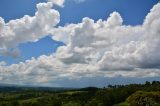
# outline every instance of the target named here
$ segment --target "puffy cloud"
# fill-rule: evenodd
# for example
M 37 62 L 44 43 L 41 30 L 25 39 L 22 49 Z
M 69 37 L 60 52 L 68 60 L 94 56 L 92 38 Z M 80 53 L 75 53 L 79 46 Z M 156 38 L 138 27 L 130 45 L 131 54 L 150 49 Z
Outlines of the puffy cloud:
M 65 0 L 48 0 L 49 2 L 53 2 L 52 3 L 57 5 L 63 7 L 64 5 Z
M 108 25 L 108 27 L 113 27 L 122 25 L 123 21 L 119 13 L 115 12 L 114 11 L 111 15 L 110 13 L 110 16 L 107 21 L 106 25 Z
M 0 77 L 1 81 L 8 82 L 16 81 L 16 82 L 28 84 L 29 83 L 35 84 L 39 84 L 48 83 L 58 85 L 56 82 L 60 80 L 64 82 L 66 79 L 75 80 L 80 80 L 84 78 L 103 77 L 115 77 L 119 76 L 124 77 L 160 77 L 160 51 L 160 38 L 159 40 L 160 33 L 160 10 L 160 4 L 155 5 L 147 16 L 142 25 L 134 26 L 129 26 L 123 25 L 123 20 L 119 13 L 113 12 L 107 20 L 103 21 L 101 19 L 96 22 L 89 18 L 84 18 L 81 23 L 67 25 L 63 27 L 54 28 L 50 28 L 55 25 L 59 22 L 59 16 L 57 10 L 51 10 L 52 4 L 49 3 L 45 4 L 41 4 L 37 5 L 38 11 L 34 18 L 33 16 L 30 21 L 25 18 L 23 18 L 17 21 L 11 21 L 6 25 L 2 19 L 0 19 L 0 26 L 2 29 L 1 33 L 5 30 L 7 30 L 7 33 L 15 33 L 18 35 L 14 36 L 1 34 L 1 38 L 8 36 L 12 40 L 0 40 L 3 42 L 8 42 L 6 43 L 0 43 L 0 47 L 11 47 L 2 45 L 17 41 L 16 45 L 23 42 L 29 41 L 33 41 L 43 36 L 48 33 L 53 34 L 52 39 L 62 41 L 67 45 L 59 47 L 56 52 L 48 56 L 43 55 L 36 59 L 27 60 L 18 64 L 14 64 L 7 66 L 1 62 L 0 66 Z M 30 33 L 32 28 L 37 28 L 33 30 L 39 32 Z M 22 32 L 27 36 L 19 37 Z M 17 25 L 13 23 L 19 23 L 21 27 L 15 26 Z M 33 21 L 36 17 L 39 21 Z M 25 21 L 30 24 L 24 24 Z M 23 30 L 20 30 L 22 26 Z M 9 24 L 12 23 L 14 25 Z
M 103 59 L 105 58 L 105 54 L 109 54 L 112 55 L 114 51 L 112 50 L 117 50 L 118 46 L 122 47 L 122 45 L 130 43 L 131 39 L 133 39 L 132 36 L 133 36 L 135 40 L 138 39 L 132 35 L 137 34 L 136 36 L 140 36 L 139 35 L 138 33 L 142 33 L 139 27 L 134 28 L 127 26 L 122 26 L 123 21 L 119 14 L 115 11 L 114 13 L 110 15 L 109 20 L 105 21 L 100 20 L 95 23 L 93 20 L 88 18 L 84 18 L 82 23 L 69 25 L 63 28 L 61 26 L 59 29 L 55 29 L 53 32 L 55 36 L 53 36 L 53 39 L 64 41 L 68 45 L 64 47 L 60 47 L 57 51 L 56 55 L 59 59 L 65 63 L 69 64 L 70 63 L 78 63 L 91 64 L 89 63 L 99 64 L 100 68 L 103 64 L 106 66 L 110 69 L 108 70 L 113 70 L 112 66 L 113 67 L 117 64 L 122 64 L 117 62 L 114 66 L 109 65 L 109 64 L 113 64 L 112 60 L 113 58 L 109 56 L 110 60 L 108 59 Z M 121 58 L 115 53 L 117 55 L 116 59 L 117 59 Z M 119 70 L 120 66 L 117 66 L 117 70 Z M 128 65 L 127 62 L 124 67 Z M 107 63 L 108 64 L 105 64 L 103 63 Z M 69 35 L 68 36 L 68 37 L 65 36 Z M 126 39 L 123 38 L 126 37 Z M 132 52 L 131 49 L 130 52 Z M 134 33 L 129 33 L 132 32 Z M 128 51 L 124 52 L 125 53 Z
M 158 68 L 159 70 L 160 64 L 160 58 L 158 58 L 160 55 L 159 50 L 160 46 L 159 45 L 160 41 L 159 38 L 160 32 L 159 28 L 160 22 L 159 13 L 160 4 L 157 4 L 152 8 L 150 13 L 149 13 L 144 21 L 144 25 L 134 26 L 130 26 L 122 25 L 123 21 L 119 13 L 113 12 L 107 20 L 107 21 L 98 20 L 96 23 L 94 20 L 87 18 L 83 19 L 82 23 L 77 24 L 73 24 L 63 27 L 58 28 L 53 31 L 54 34 L 53 39 L 63 41 L 68 44 L 67 46 L 59 48 L 56 55 L 63 62 L 69 64 L 69 63 L 74 64 L 74 63 L 87 64 L 94 63 L 94 65 L 98 64 L 99 70 L 109 71 L 124 70 L 134 70 L 138 68 L 140 69 L 147 68 Z
M 53 4 L 50 2 L 46 3 L 41 3 L 37 4 L 37 11 L 33 17 L 26 15 L 20 19 L 12 20 L 7 23 L 4 22 L 4 19 L 0 18 L 0 48 L 6 49 L 10 48 L 14 48 L 15 47 L 19 44 L 22 43 L 30 42 L 31 41 L 33 42 L 47 35 L 48 34 L 50 29 L 58 24 L 60 20 L 60 16 L 58 11 L 53 9 L 52 8 Z

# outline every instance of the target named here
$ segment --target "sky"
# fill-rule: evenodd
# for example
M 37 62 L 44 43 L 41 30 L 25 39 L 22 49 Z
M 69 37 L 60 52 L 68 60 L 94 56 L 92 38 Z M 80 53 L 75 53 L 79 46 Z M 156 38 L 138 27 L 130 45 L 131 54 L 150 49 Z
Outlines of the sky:
M 145 81 L 160 80 L 160 45 L 159 47 L 160 39 L 160 32 L 159 28 L 160 24 L 160 3 L 156 0 L 123 0 L 119 1 L 115 0 L 52 0 L 13 0 L 15 1 L 7 0 L 1 0 L 0 7 L 0 83 L 24 85 L 43 86 L 79 87 L 94 86 L 102 87 L 111 84 L 145 83 Z

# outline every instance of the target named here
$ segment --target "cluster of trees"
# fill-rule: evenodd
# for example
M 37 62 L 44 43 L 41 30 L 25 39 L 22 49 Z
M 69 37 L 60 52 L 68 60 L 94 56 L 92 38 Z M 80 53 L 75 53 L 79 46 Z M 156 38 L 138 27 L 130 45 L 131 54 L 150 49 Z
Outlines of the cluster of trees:
M 108 87 L 100 88 L 91 87 L 80 89 L 71 90 L 67 90 L 59 92 L 47 91 L 42 91 L 29 89 L 20 91 L 14 91 L 0 92 L 0 106 L 160 106 L 160 82 L 158 81 L 154 81 L 152 82 L 147 82 L 144 84 L 140 84 L 120 85 L 109 85 Z
M 108 87 L 106 88 L 101 89 L 97 91 L 93 98 L 90 102 L 92 104 L 96 104 L 96 106 L 114 106 L 112 105 L 117 104 L 124 101 L 131 95 L 138 91 L 153 92 L 153 91 L 157 92 L 160 91 L 160 82 L 158 81 L 153 81 L 152 83 L 147 81 L 145 84 L 138 84 L 122 85 L 108 85 Z M 132 105 L 135 106 L 147 106 L 145 105 Z M 157 97 L 157 98 L 160 102 L 160 98 Z M 130 101 L 132 100 L 131 98 Z M 129 101 L 128 103 L 130 103 Z

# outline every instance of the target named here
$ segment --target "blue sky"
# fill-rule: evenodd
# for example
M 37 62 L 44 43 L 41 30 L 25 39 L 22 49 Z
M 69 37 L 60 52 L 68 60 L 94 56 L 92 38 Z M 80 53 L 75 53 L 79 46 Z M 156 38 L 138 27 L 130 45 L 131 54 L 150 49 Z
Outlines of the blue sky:
M 52 39 L 54 34 L 59 36 L 59 33 L 64 36 L 63 33 L 68 34 L 69 28 L 65 25 L 69 25 L 73 23 L 79 27 L 83 27 L 80 23 L 85 24 L 87 20 L 83 22 L 82 21 L 84 17 L 88 17 L 96 22 L 101 19 L 105 22 L 110 16 L 112 21 L 119 24 L 120 16 L 123 20 L 122 31 L 123 29 L 123 25 L 126 27 L 126 32 L 131 29 L 127 28 L 129 27 L 133 28 L 132 33 L 139 34 L 146 36 L 141 30 L 147 27 L 143 26 L 145 18 L 153 7 L 153 6 L 157 4 L 159 0 L 86 0 L 83 2 L 79 2 L 75 0 L 65 0 L 64 7 L 56 6 L 51 7 L 57 10 L 60 15 L 60 22 L 54 27 L 58 29 L 58 35 L 57 33 L 42 35 L 44 37 L 38 37 L 38 40 L 35 42 L 29 40 L 24 43 L 17 43 L 15 37 L 15 41 L 18 45 L 13 48 L 18 48 L 20 52 L 20 56 L 14 57 L 9 55 L 5 55 L 0 53 L 0 62 L 5 61 L 7 65 L 6 70 L 10 68 L 12 64 L 19 64 L 21 61 L 28 65 L 30 62 L 26 63 L 24 62 L 27 60 L 31 61 L 31 63 L 36 59 L 39 61 L 39 57 L 44 55 L 46 59 L 50 59 L 50 55 L 53 55 L 59 47 L 63 47 L 65 45 L 70 45 L 63 41 L 64 39 L 57 41 L 57 39 Z M 82 76 L 81 78 L 77 78 L 73 84 L 74 75 L 71 79 L 64 77 L 71 74 L 67 71 L 65 75 L 55 75 L 59 77 L 54 82 L 50 76 L 48 78 L 44 77 L 44 81 L 48 80 L 47 86 L 51 86 L 50 84 L 56 82 L 55 86 L 74 86 L 76 82 L 79 87 L 87 86 L 91 85 L 98 86 L 103 86 L 110 83 L 114 84 L 119 83 L 125 84 L 130 83 L 134 83 L 136 82 L 141 83 L 147 80 L 151 81 L 154 80 L 160 80 L 158 75 L 154 77 L 155 73 L 159 73 L 159 60 L 155 57 L 160 55 L 156 51 L 160 47 L 156 45 L 156 50 L 149 52 L 146 59 L 140 54 L 142 57 L 142 62 L 138 60 L 127 64 L 129 67 L 131 64 L 131 68 L 121 66 L 121 65 L 117 68 L 107 68 L 102 65 L 103 67 L 97 70 L 102 70 L 101 74 L 97 73 L 94 77 L 90 77 Z M 4 20 L 7 24 L 11 20 L 21 19 L 24 15 L 28 15 L 32 17 L 34 16 L 37 10 L 36 5 L 39 3 L 48 2 L 45 0 L 0 0 L 0 15 Z M 74 64 L 77 66 L 83 62 L 83 56 L 77 59 L 77 57 L 69 60 L 60 60 L 64 62 L 64 67 L 69 67 L 69 70 L 77 69 L 71 65 Z M 122 47 L 135 41 L 135 45 L 139 43 L 139 39 L 135 37 L 131 37 L 127 38 L 124 37 L 124 39 L 119 39 L 116 41 L 123 41 L 119 44 L 121 48 Z M 111 78 L 110 76 L 106 78 L 105 76 L 101 75 L 104 70 L 108 73 L 113 70 L 117 70 L 121 73 L 120 71 L 128 70 L 128 72 L 122 72 L 122 74 L 118 75 L 114 73 L 116 77 Z M 59 53 L 57 56 L 58 58 L 59 54 L 62 58 L 71 54 L 68 53 L 74 54 L 75 47 L 74 49 L 70 51 L 71 48 L 66 48 L 69 52 L 64 51 Z M 56 59 L 54 60 L 52 64 L 49 62 L 43 67 L 37 68 L 37 70 L 46 67 L 48 71 L 54 65 L 59 65 L 59 59 L 57 64 L 55 63 Z M 12 83 L 11 79 L 8 80 L 7 78 L 11 75 L 2 74 L 0 77 L 0 83 L 4 81 L 1 79 L 7 79 L 6 81 L 6 83 Z M 148 77 L 143 78 L 139 77 L 144 73 L 142 71 L 136 74 L 137 70 L 144 70 L 148 73 Z M 109 46 L 109 47 L 99 51 L 101 55 L 106 51 L 113 48 Z M 19 84 L 27 84 L 31 82 L 30 80 L 24 80 L 23 82 L 19 81 Z M 101 61 L 96 63 L 98 65 L 106 59 L 102 58 L 106 56 L 99 56 L 101 57 L 98 60 L 102 59 Z M 87 39 L 79 38 L 78 37 L 72 40 L 78 39 L 79 40 L 74 42 L 80 42 Z M 61 33 L 63 30 L 57 28 L 60 26 L 68 31 Z M 28 79 L 32 78 L 32 76 L 36 73 L 32 72 L 31 76 L 27 76 Z M 26 72 L 28 70 L 22 67 L 22 71 Z M 115 11 L 119 13 L 116 13 L 111 16 L 109 15 Z M 71 47 L 77 45 L 71 42 Z M 142 27 L 137 32 L 138 26 Z M 151 62 L 143 62 L 147 60 L 151 60 Z M 32 86 L 37 82 L 32 82 Z M 109 41 L 105 42 L 109 42 L 112 40 L 112 36 Z M 16 76 L 12 73 L 14 79 Z M 38 73 L 36 78 L 40 77 Z M 130 62 L 129 58 L 125 59 Z M 115 16 L 117 20 L 113 20 Z M 82 75 L 86 73 L 78 73 Z M 76 33 L 76 27 L 74 30 Z M 2 44 L 3 46 L 8 44 Z M 155 54 L 153 56 L 149 54 Z M 48 74 L 46 71 L 46 77 Z M 76 75 L 79 76 L 76 71 Z M 130 77 L 128 78 L 122 76 L 124 76 Z M 135 76 L 139 78 L 137 80 Z M 147 45 L 146 47 L 151 48 Z M 13 49 L 12 47 L 8 49 Z M 93 63 L 94 61 L 88 63 Z M 154 29 L 157 31 L 155 27 Z M 120 57 L 118 56 L 116 59 Z M 108 58 L 106 60 L 109 61 Z M 53 68 L 50 70 L 54 70 Z M 116 34 L 116 27 L 115 32 Z M 148 40 L 145 41 L 148 42 Z M 0 48 L 1 46 L 0 42 Z
M 147 0 L 149 1 L 143 0 L 133 0 L 135 1 L 127 0 L 118 1 L 116 0 L 104 0 L 100 1 L 96 0 L 86 0 L 85 2 L 79 3 L 73 2 L 73 0 L 68 0 L 65 2 L 65 6 L 64 8 L 58 7 L 56 7 L 59 11 L 61 15 L 61 20 L 59 24 L 60 26 L 64 26 L 65 24 L 72 23 L 77 23 L 81 22 L 84 17 L 88 17 L 93 19 L 96 20 L 101 19 L 106 20 L 110 13 L 114 12 L 115 11 L 119 12 L 122 16 L 124 20 L 123 24 L 128 25 L 140 25 L 142 24 L 145 17 L 153 6 L 155 4 L 159 1 L 157 0 Z M 20 47 L 21 53 L 21 57 L 17 58 L 12 57 L 8 56 L 0 56 L 0 61 L 6 61 L 8 65 L 9 64 L 17 63 L 31 58 L 32 57 L 37 57 L 44 54 L 49 54 L 56 50 L 58 46 L 60 46 L 64 43 L 60 42 L 52 41 L 49 37 L 45 37 L 39 41 L 35 43 L 30 43 L 20 44 L 19 49 Z M 12 1 L 8 0 L 2 0 L 0 4 L 0 16 L 4 18 L 7 23 L 10 20 L 12 20 L 20 18 L 27 14 L 28 15 L 32 16 L 35 14 L 36 8 L 36 4 L 40 2 L 47 2 L 44 0 L 16 0 Z M 31 50 L 34 48 L 34 51 Z
M 120 13 L 123 17 L 124 21 L 124 24 L 131 25 L 143 24 L 142 23 L 145 17 L 150 10 L 153 6 L 155 4 L 159 1 L 157 0 L 147 0 L 149 1 L 144 0 L 138 1 L 140 0 L 133 0 L 135 1 L 127 0 L 118 1 L 116 0 L 102 0 L 101 2 L 97 0 L 85 0 L 87 1 L 80 3 L 76 3 L 72 1 L 74 0 L 67 0 L 64 8 L 58 8 L 61 14 L 61 20 L 60 25 L 62 25 L 62 26 L 67 23 L 76 23 L 81 22 L 82 18 L 85 17 L 89 17 L 95 20 L 102 19 L 106 19 L 109 15 L 111 13 L 114 11 L 116 11 Z M 12 1 L 8 0 L 2 0 L 0 6 L 0 16 L 4 18 L 7 23 L 10 20 L 20 18 L 27 14 L 32 16 L 35 14 L 36 8 L 36 4 L 40 2 L 45 2 L 45 0 L 16 0 Z

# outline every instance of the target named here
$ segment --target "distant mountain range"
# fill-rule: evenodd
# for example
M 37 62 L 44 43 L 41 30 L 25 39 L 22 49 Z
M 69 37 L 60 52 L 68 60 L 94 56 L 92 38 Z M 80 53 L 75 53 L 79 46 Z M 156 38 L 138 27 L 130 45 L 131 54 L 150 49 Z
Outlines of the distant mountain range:
M 33 90 L 48 91 L 57 91 L 72 90 L 76 88 L 71 88 L 57 87 L 41 87 L 35 86 L 21 85 L 10 84 L 6 84 L 0 83 L 0 92 L 9 91 L 18 91 L 29 90 Z

